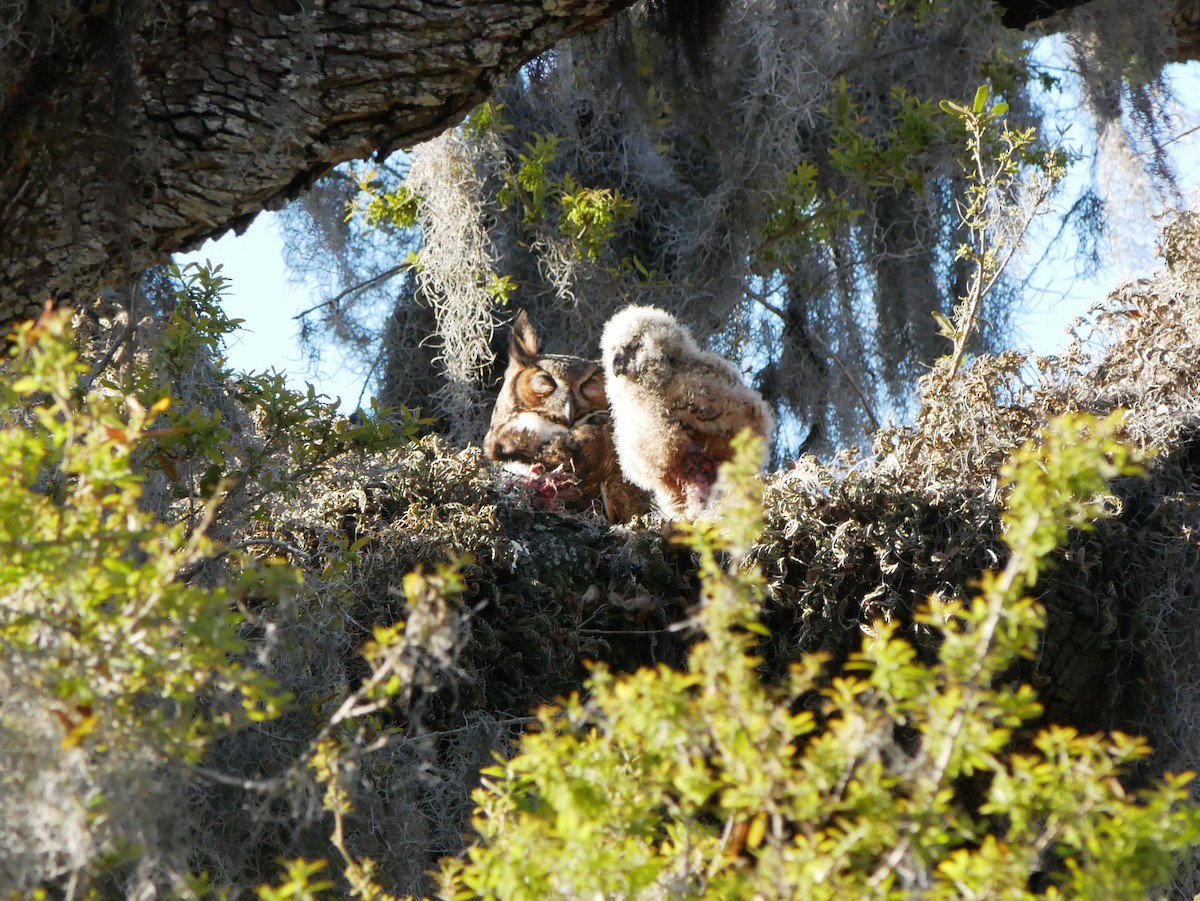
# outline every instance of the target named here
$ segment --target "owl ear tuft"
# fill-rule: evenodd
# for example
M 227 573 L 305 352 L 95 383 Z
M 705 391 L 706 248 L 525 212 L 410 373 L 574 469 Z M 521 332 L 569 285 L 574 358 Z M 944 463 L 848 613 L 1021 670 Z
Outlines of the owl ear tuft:
M 525 310 L 521 310 L 513 324 L 510 336 L 509 356 L 511 361 L 523 366 L 532 364 L 540 352 L 540 342 Z

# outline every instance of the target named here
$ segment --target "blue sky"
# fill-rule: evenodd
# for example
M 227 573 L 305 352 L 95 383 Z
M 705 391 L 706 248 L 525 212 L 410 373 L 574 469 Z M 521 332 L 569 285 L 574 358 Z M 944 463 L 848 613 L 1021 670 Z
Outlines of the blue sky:
M 296 389 L 311 382 L 321 394 L 341 398 L 343 411 L 352 411 L 364 385 L 333 347 L 323 349 L 321 362 L 314 368 L 299 348 L 299 323 L 292 317 L 321 300 L 314 286 L 293 283 L 283 260 L 283 244 L 274 213 L 260 214 L 242 236 L 227 234 L 192 253 L 176 255 L 176 261 L 220 264 L 231 283 L 226 295 L 226 309 L 230 316 L 246 320 L 240 332 L 231 338 L 226 351 L 232 367 L 244 370 L 279 369 Z M 1071 247 L 1067 241 L 1056 259 L 1052 257 L 1034 280 L 1034 289 L 1027 297 L 1028 308 L 1017 318 L 1013 346 L 1046 355 L 1062 349 L 1067 342 L 1066 328 L 1089 307 L 1125 280 L 1150 273 L 1159 265 L 1152 255 L 1153 238 L 1158 229 L 1147 211 L 1132 209 L 1129 218 L 1145 225 L 1109 253 L 1105 267 L 1090 279 L 1075 274 Z M 1181 105 L 1176 120 L 1176 135 L 1182 136 L 1169 147 L 1179 169 L 1188 206 L 1196 206 L 1200 171 L 1200 129 L 1200 102 L 1200 63 L 1170 66 L 1173 85 Z M 1068 140 L 1087 141 L 1086 128 L 1068 108 L 1060 112 L 1068 127 Z M 1032 232 L 1033 256 L 1041 252 L 1037 241 L 1049 242 L 1053 231 Z M 1055 44 L 1046 40 L 1043 51 L 1051 58 L 1056 51 Z M 1073 196 L 1067 189 L 1059 197 Z M 1080 180 L 1083 172 L 1069 176 Z
M 198 251 L 174 256 L 179 265 L 192 262 L 219 265 L 230 282 L 224 295 L 226 312 L 232 317 L 245 320 L 240 330 L 231 337 L 226 348 L 229 361 L 236 370 L 261 370 L 272 368 L 285 372 L 292 387 L 302 389 L 305 383 L 312 383 L 320 393 L 341 398 L 343 409 L 352 410 L 362 387 L 361 380 L 354 378 L 332 347 L 323 351 L 323 360 L 313 368 L 299 346 L 299 323 L 292 317 L 320 300 L 313 286 L 293 282 L 284 261 L 283 244 L 275 214 L 267 212 L 259 215 L 243 235 L 227 234 L 217 240 L 208 240 Z

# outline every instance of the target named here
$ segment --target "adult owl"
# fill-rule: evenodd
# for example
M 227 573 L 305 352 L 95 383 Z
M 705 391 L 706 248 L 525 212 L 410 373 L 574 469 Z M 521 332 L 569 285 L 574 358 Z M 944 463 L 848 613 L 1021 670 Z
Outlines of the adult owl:
M 707 513 L 716 496 L 718 466 L 732 457 L 731 439 L 745 428 L 768 442 L 774 421 L 760 395 L 744 384 L 735 366 L 717 354 L 699 348 L 688 329 L 665 310 L 646 306 L 630 306 L 613 316 L 606 325 L 601 340 L 603 365 L 618 458 L 623 474 L 634 484 L 652 493 L 663 516 L 670 519 L 694 519 Z
M 547 508 L 602 512 L 613 522 L 621 522 L 650 510 L 649 496 L 622 477 L 615 454 L 603 371 L 597 362 L 573 356 L 540 353 L 540 341 L 525 311 L 520 312 L 511 329 L 508 365 L 483 445 L 486 455 L 522 480 L 531 489 L 536 503 Z

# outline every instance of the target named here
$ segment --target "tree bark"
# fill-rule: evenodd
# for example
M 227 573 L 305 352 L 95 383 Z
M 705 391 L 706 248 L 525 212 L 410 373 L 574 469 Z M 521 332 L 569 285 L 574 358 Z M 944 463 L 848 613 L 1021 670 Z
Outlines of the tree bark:
M 1038 34 L 1053 34 L 1068 27 L 1064 15 L 1076 8 L 1086 6 L 1095 0 L 996 0 L 996 4 L 1002 9 L 1001 21 L 1005 26 Z M 1200 57 L 1200 0 L 1173 0 L 1168 6 L 1166 14 L 1167 23 L 1174 36 L 1174 43 L 1163 49 L 1165 57 L 1171 62 L 1186 62 Z
M 413 144 L 451 127 L 522 64 L 572 33 L 595 27 L 632 0 L 196 0 L 163 4 L 140 0 L 44 4 L 23 0 L 0 15 L 0 323 L 35 314 L 46 299 L 87 303 L 105 288 L 126 302 L 132 275 L 230 229 L 244 229 L 261 209 L 277 207 L 341 161 Z
M 1003 10 L 1001 18 L 1002 23 L 1009 28 L 1024 29 L 1033 24 L 1084 4 L 1089 0 L 996 0 L 996 5 Z
M 600 24 L 633 0 L 193 0 L 159 3 L 148 0 L 18 0 L 0 7 L 0 325 L 35 314 L 46 299 L 87 304 L 104 291 L 129 305 L 132 277 L 176 251 L 195 248 L 206 238 L 245 228 L 261 209 L 277 208 L 331 167 L 346 160 L 413 144 L 455 125 L 503 79 L 560 39 Z M 1019 28 L 1078 4 L 1080 0 L 999 0 L 1008 25 Z M 1199 48 L 1200 2 L 1180 0 L 1173 24 L 1181 37 L 1172 58 L 1186 58 Z

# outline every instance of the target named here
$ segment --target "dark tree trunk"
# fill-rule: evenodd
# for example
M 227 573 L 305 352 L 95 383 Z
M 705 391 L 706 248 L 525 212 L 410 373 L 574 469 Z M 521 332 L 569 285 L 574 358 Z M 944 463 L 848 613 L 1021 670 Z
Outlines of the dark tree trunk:
M 189 0 L 161 3 L 150 0 L 20 0 L 0 6 L 0 324 L 36 313 L 46 299 L 86 303 L 106 289 L 124 301 L 132 277 L 172 252 L 196 247 L 206 238 L 244 227 L 264 208 L 276 208 L 338 162 L 415 143 L 454 125 L 502 79 L 562 38 L 597 25 L 633 0 Z M 1018 28 L 1077 4 L 1079 0 L 998 0 L 1010 25 Z M 1196 48 L 1197 0 L 1179 0 L 1177 59 Z
M 1062 30 L 1064 26 L 1063 15 L 1078 7 L 1086 6 L 1091 0 L 996 0 L 996 4 L 1003 10 L 1001 21 L 1009 28 L 1034 30 L 1038 33 L 1047 34 Z M 1176 0 L 1168 6 L 1167 21 L 1176 39 L 1171 46 L 1163 48 L 1167 59 L 1174 62 L 1186 62 L 1200 57 L 1200 0 Z
M 1041 21 L 1073 8 L 1083 5 L 1088 0 L 997 0 L 997 5 L 1003 9 L 1002 23 L 1009 28 L 1023 29 L 1036 22 Z
M 103 289 L 126 291 L 131 275 L 227 230 L 244 228 L 261 209 L 277 207 L 336 163 L 412 144 L 455 125 L 505 77 L 562 38 L 597 25 L 632 0 L 193 0 L 159 3 L 142 0 L 79 1 L 48 4 L 22 0 L 0 11 L 0 323 L 33 314 L 47 298 L 85 303 Z

